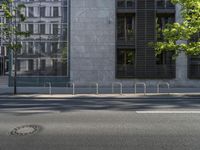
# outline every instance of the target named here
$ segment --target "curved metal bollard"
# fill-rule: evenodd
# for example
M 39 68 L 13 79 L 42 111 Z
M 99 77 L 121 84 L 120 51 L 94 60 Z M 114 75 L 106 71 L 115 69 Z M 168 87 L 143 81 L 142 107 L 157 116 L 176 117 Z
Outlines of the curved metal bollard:
M 72 95 L 75 95 L 75 83 L 73 82 L 69 82 L 66 84 L 66 88 L 67 86 L 72 84 Z
M 160 85 L 167 85 L 168 90 L 168 94 L 170 94 L 169 90 L 170 88 L 170 84 L 167 82 L 163 82 L 162 84 L 160 81 L 157 85 L 157 93 L 160 93 Z
M 122 83 L 118 82 L 113 82 L 112 85 L 112 93 L 114 93 L 114 87 L 115 85 L 119 85 L 120 87 L 120 95 L 124 94 L 123 93 L 122 87 Z
M 44 86 L 45 88 L 47 83 L 49 87 L 49 93 L 51 96 L 52 92 L 52 87 L 51 82 L 47 82 L 43 84 L 45 85 Z
M 143 85 L 144 87 L 144 95 L 146 95 L 146 84 L 142 82 L 140 83 L 135 83 L 135 95 L 137 92 L 137 85 Z
M 92 85 L 95 85 L 96 89 L 96 95 L 100 94 L 99 93 L 99 84 L 96 82 L 91 82 L 90 85 L 90 89 Z

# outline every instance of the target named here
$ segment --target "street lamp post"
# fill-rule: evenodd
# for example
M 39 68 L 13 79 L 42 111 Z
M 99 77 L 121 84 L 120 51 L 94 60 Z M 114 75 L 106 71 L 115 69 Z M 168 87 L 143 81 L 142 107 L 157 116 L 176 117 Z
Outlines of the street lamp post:
M 14 51 L 13 49 L 14 64 L 14 73 L 13 82 L 14 90 L 14 94 L 17 94 L 17 56 L 18 46 L 16 46 L 15 49 Z M 13 7 L 13 3 L 11 7 L 14 18 L 14 22 L 11 23 L 13 24 L 16 29 L 17 27 L 17 16 L 16 7 L 16 3 L 14 2 L 13 1 L 14 5 L 14 9 Z M 15 40 L 14 38 L 15 45 L 17 45 L 18 41 L 17 35 L 15 32 Z M 15 8 L 15 12 L 14 10 Z

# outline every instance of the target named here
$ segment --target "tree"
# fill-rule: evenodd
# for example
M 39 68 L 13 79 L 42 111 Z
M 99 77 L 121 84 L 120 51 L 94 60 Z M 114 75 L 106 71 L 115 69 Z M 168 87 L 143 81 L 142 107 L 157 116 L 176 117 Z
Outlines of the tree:
M 3 42 L 7 49 L 13 54 L 14 60 L 14 79 L 13 77 L 14 84 L 13 82 L 14 90 L 14 94 L 18 93 L 17 92 L 16 87 L 17 65 L 17 54 L 22 47 L 21 40 L 20 40 L 21 38 L 30 36 L 30 32 L 26 32 L 20 31 L 22 30 L 18 28 L 18 24 L 19 24 L 25 21 L 25 19 L 26 19 L 24 14 L 25 6 L 23 3 L 15 2 L 12 0 L 5 0 L 1 3 L 1 7 L 3 11 L 3 16 L 6 20 L 6 23 L 0 23 L 1 30 Z
M 152 44 L 155 49 L 156 55 L 158 55 L 164 52 L 170 51 L 173 52 L 175 57 L 179 55 L 180 52 L 185 52 L 185 54 L 190 55 L 200 55 L 200 37 L 198 36 L 200 32 L 200 0 L 171 0 L 173 4 L 177 4 L 181 6 L 181 16 L 183 21 L 180 23 L 167 24 L 165 28 L 164 29 L 160 29 L 159 27 L 158 32 L 162 33 L 162 41 L 158 41 Z M 181 44 L 177 43 L 177 41 L 184 41 L 186 42 L 181 42 Z

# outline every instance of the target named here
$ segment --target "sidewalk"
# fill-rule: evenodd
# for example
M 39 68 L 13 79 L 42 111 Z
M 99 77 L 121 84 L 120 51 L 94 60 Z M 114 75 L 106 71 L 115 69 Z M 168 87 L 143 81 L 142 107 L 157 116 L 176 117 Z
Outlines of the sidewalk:
M 4 88 L 8 88 L 8 76 L 0 76 L 0 89 Z
M 51 97 L 57 95 L 55 96 L 59 96 L 63 95 L 65 97 L 70 97 L 68 96 L 75 97 L 73 94 L 81 96 L 83 95 L 86 96 L 105 97 L 111 97 L 115 96 L 122 97 L 129 96 L 133 97 L 142 96 L 144 95 L 144 88 L 140 87 L 137 87 L 136 95 L 134 87 L 123 87 L 122 91 L 122 95 L 120 95 L 121 91 L 119 86 L 114 88 L 114 92 L 112 91 L 112 87 L 101 87 L 100 85 L 98 90 L 95 86 L 89 87 L 84 87 L 86 88 L 75 86 L 75 87 L 74 91 L 72 87 L 49 87 L 46 85 L 47 87 L 17 87 L 17 93 L 21 95 L 25 94 L 26 95 L 43 95 L 49 97 L 50 94 L 52 94 Z M 177 95 L 200 95 L 200 88 L 172 88 L 168 89 L 166 86 L 160 88 L 159 92 L 163 94 L 158 94 L 157 88 L 155 87 L 148 87 L 147 85 L 146 94 L 146 95 L 151 96 L 156 95 L 154 96 L 159 96 L 164 94 Z M 13 87 L 8 87 L 7 83 L 8 81 L 8 76 L 1 76 L 0 79 L 0 95 L 12 95 L 13 93 Z M 100 95 L 95 95 L 98 93 Z
M 0 97 L 4 97 L 4 96 L 12 98 L 13 97 L 19 97 L 24 98 L 28 97 L 37 98 L 153 98 L 151 97 L 157 98 L 161 97 L 174 98 L 191 96 L 200 97 L 200 88 L 171 88 L 170 90 L 164 89 L 160 89 L 161 93 L 157 93 L 156 89 L 147 89 L 147 93 L 145 95 L 142 88 L 138 89 L 136 95 L 134 92 L 134 88 L 127 88 L 123 89 L 123 93 L 121 95 L 119 89 L 114 90 L 117 92 L 113 93 L 112 94 L 112 90 L 108 88 L 99 89 L 99 94 L 95 94 L 95 89 L 83 88 L 85 89 L 76 89 L 74 96 L 72 93 L 72 89 L 66 88 L 52 88 L 51 91 L 51 95 L 49 92 L 49 88 L 45 88 L 41 87 L 38 88 L 34 87 L 23 87 L 17 88 L 18 93 L 17 95 L 13 95 L 13 88 L 9 87 L 0 87 Z

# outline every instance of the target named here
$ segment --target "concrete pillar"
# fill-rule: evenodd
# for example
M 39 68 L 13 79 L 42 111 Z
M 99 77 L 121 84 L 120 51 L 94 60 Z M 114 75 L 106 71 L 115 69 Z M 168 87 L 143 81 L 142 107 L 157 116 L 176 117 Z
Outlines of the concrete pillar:
M 115 0 L 71 0 L 71 38 L 70 61 L 70 76 L 72 82 L 87 82 L 85 83 L 91 82 L 106 83 L 111 82 L 115 80 Z
M 176 61 L 176 76 L 177 84 L 180 85 L 185 85 L 184 83 L 186 82 L 188 78 L 187 73 L 188 75 L 188 68 L 187 70 L 188 61 L 187 57 L 183 51 L 177 58 Z M 183 21 L 181 16 L 180 9 L 181 11 L 181 7 L 180 5 L 176 5 L 176 22 L 182 23 L 181 22 Z M 187 41 L 177 41 L 177 44 L 184 43 Z

